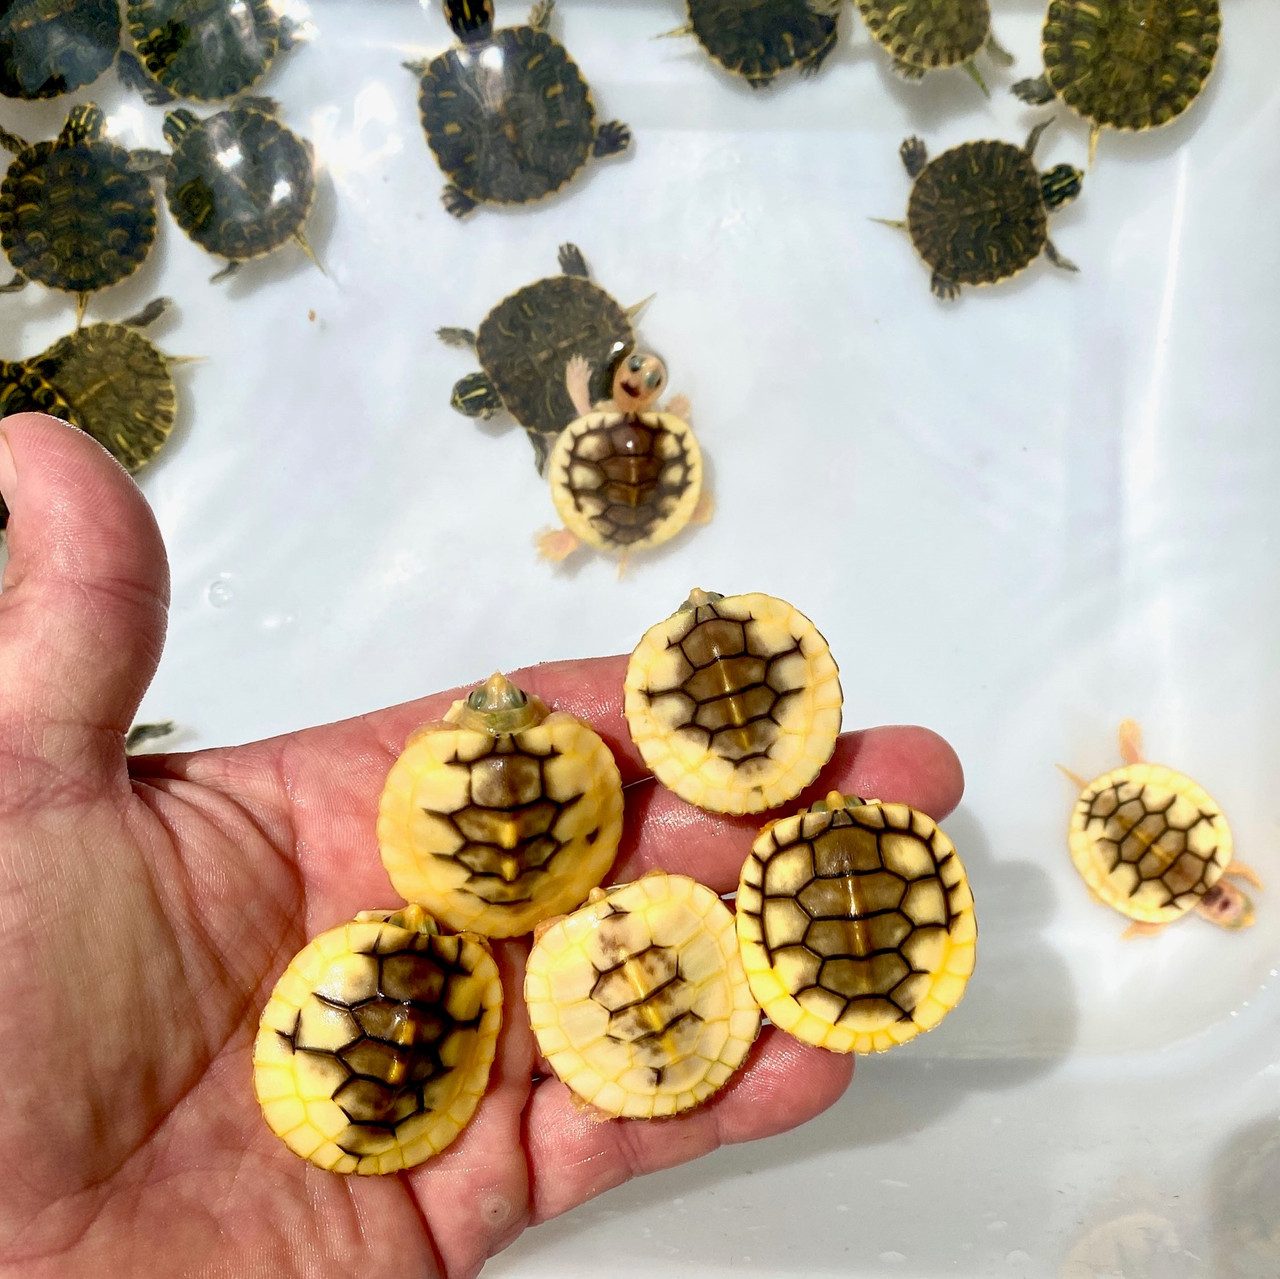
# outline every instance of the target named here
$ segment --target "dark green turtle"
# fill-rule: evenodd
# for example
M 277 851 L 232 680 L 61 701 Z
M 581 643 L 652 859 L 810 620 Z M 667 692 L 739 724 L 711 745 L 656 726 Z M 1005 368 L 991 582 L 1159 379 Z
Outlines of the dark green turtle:
M 0 419 L 16 413 L 34 412 L 43 413 L 66 420 L 71 419 L 71 409 L 67 402 L 49 382 L 25 362 L 0 360 Z M 9 510 L 0 498 L 0 530 L 7 526 Z
M 1167 124 L 1181 114 L 1200 93 L 1212 69 L 1219 44 L 1221 19 L 1218 0 L 1051 0 L 1041 36 L 1045 70 L 1040 77 L 1016 82 L 1011 91 L 1026 103 L 1045 104 L 1058 95 L 1070 109 L 1091 123 L 1090 163 L 1102 128 L 1139 131 Z
M 450 404 L 466 416 L 487 418 L 504 408 L 528 431 L 539 473 L 544 473 L 548 454 L 561 430 L 579 415 L 565 385 L 566 368 L 572 356 L 582 355 L 592 367 L 591 401 L 609 398 L 614 347 L 635 343 L 631 319 L 645 303 L 626 309 L 590 279 L 585 261 L 576 245 L 564 244 L 558 256 L 563 274 L 539 280 L 516 291 L 498 304 L 481 323 L 478 332 L 450 327 L 438 329 L 438 337 L 447 344 L 474 348 L 484 372 L 470 374 L 456 384 Z
M 110 66 L 120 46 L 121 26 L 117 0 L 0 0 L 0 95 L 24 99 L 43 99 L 63 95 L 92 82 Z
M 838 39 L 838 14 L 844 0 L 686 0 L 687 24 L 665 36 L 694 36 L 711 58 L 729 72 L 746 80 L 753 89 L 766 87 L 782 72 L 796 66 L 805 77 L 816 72 L 835 47 Z
M 493 0 L 443 0 L 447 19 L 461 42 L 434 59 L 403 64 L 420 79 L 419 110 L 427 140 L 443 173 L 450 179 L 442 198 L 448 212 L 462 218 L 480 203 L 523 204 L 546 197 L 566 184 L 592 156 L 602 157 L 623 151 L 630 144 L 630 130 L 621 122 L 598 123 L 591 93 L 576 64 L 546 30 L 555 0 L 537 0 L 526 25 L 493 30 Z
M 860 12 L 872 36 L 892 55 L 894 72 L 906 79 L 919 80 L 930 70 L 961 66 L 987 95 L 988 89 L 973 59 L 982 49 L 999 66 L 1010 66 L 1014 59 L 997 41 L 991 31 L 991 16 L 988 0 L 856 0 Z
M 1036 170 L 1032 156 L 1040 136 L 1051 120 L 1036 125 L 1022 148 L 998 140 L 965 143 L 928 162 L 925 144 L 916 136 L 905 140 L 899 152 L 913 184 L 905 223 L 874 219 L 907 230 L 919 255 L 932 270 L 931 292 L 942 300 L 956 298 L 961 285 L 986 285 L 1014 276 L 1044 252 L 1057 267 L 1074 272 L 1077 268 L 1053 247 L 1047 233 L 1048 214 L 1078 195 L 1084 174 L 1064 163 L 1042 174 Z
M 202 121 L 186 109 L 171 111 L 165 118 L 164 135 L 174 149 L 166 170 L 166 195 L 171 213 L 181 229 L 206 251 L 229 260 L 227 266 L 212 278 L 217 281 L 234 273 L 243 261 L 266 255 L 291 238 L 315 261 L 302 229 L 312 205 L 315 191 L 313 158 L 309 145 L 276 119 L 277 105 L 269 99 L 246 98 Z

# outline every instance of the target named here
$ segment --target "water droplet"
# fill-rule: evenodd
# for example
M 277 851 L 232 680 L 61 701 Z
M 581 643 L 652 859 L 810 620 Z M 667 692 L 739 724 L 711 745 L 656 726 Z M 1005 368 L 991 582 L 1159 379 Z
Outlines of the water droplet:
M 882 1252 L 877 1256 L 879 1260 L 886 1263 L 900 1263 L 906 1261 L 906 1256 L 899 1252 L 890 1250 Z
M 212 606 L 221 608 L 229 604 L 234 599 L 234 589 L 230 580 L 230 574 L 223 573 L 208 586 L 206 593 L 208 601 Z
M 1032 1258 L 1027 1252 L 1020 1250 L 1015 1250 L 1008 1253 L 1005 1258 L 1006 1263 L 1010 1265 L 1025 1265 L 1031 1262 Z

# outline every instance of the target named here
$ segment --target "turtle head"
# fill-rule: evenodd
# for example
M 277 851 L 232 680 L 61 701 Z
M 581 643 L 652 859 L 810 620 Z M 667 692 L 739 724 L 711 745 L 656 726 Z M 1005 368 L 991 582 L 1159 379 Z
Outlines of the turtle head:
M 176 148 L 184 136 L 197 126 L 200 122 L 193 112 L 185 109 L 177 109 L 167 113 L 164 120 L 163 129 L 163 135 L 168 143 Z
M 666 386 L 667 372 L 665 365 L 659 357 L 622 347 L 615 355 L 611 365 L 611 387 L 614 406 L 620 412 L 627 413 L 642 412 L 651 409 Z
M 547 708 L 538 698 L 529 696 L 500 673 L 496 672 L 486 682 L 473 689 L 448 717 L 456 722 L 459 727 L 487 733 L 495 736 L 519 732 L 540 723 L 547 715 Z
M 1197 912 L 1214 924 L 1232 930 L 1238 930 L 1252 926 L 1255 921 L 1255 915 L 1252 899 L 1234 884 L 1225 879 L 1221 879 L 1205 893 L 1196 907 Z
M 59 142 L 64 145 L 72 145 L 100 140 L 105 130 L 105 115 L 99 107 L 91 102 L 72 107 L 59 136 Z
M 1056 166 L 1041 175 L 1042 196 L 1048 209 L 1054 210 L 1076 198 L 1081 189 L 1084 175 L 1082 171 L 1064 163 Z
M 494 19 L 493 0 L 443 0 L 444 14 L 453 32 L 463 41 L 483 39 L 488 37 L 492 30 Z

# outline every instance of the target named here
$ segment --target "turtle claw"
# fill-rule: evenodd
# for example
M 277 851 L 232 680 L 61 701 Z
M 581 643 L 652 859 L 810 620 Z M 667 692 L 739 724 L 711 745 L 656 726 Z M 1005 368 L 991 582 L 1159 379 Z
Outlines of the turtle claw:
M 629 147 L 632 137 L 630 128 L 620 121 L 609 121 L 598 127 L 592 153 L 598 158 L 621 153 Z
M 959 297 L 960 287 L 955 281 L 945 278 L 935 271 L 931 279 L 931 291 L 936 298 L 945 301 L 953 301 Z
M 449 214 L 460 219 L 468 215 L 478 206 L 478 202 L 466 194 L 454 184 L 447 184 L 444 189 L 441 196 L 442 203 Z
M 918 136 L 911 136 L 902 143 L 899 150 L 900 157 L 909 176 L 913 179 L 917 178 L 927 164 L 927 146 Z

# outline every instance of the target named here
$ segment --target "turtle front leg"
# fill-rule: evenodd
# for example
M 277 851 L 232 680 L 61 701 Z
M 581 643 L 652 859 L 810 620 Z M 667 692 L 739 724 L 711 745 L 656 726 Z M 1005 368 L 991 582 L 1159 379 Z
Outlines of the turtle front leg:
M 900 59 L 894 58 L 891 63 L 891 69 L 896 75 L 905 80 L 912 81 L 922 80 L 925 74 L 925 68 L 917 66 Z
M 589 278 L 589 270 L 584 257 L 578 246 L 572 243 L 566 243 L 560 246 L 558 253 L 558 261 L 563 274 L 584 278 Z
M 1167 923 L 1161 922 L 1135 921 L 1120 935 L 1123 940 L 1129 940 L 1141 937 L 1157 936 L 1167 927 Z
M 539 557 L 557 563 L 562 562 L 570 556 L 580 545 L 579 539 L 567 527 L 554 530 L 543 530 L 535 539 Z
M 133 54 L 123 50 L 117 55 L 116 62 L 117 75 L 123 87 L 138 92 L 147 104 L 155 106 L 170 104 L 176 100 L 172 94 L 149 76 L 140 60 Z
M 993 32 L 989 32 L 984 47 L 988 57 L 999 66 L 1006 67 L 1013 65 L 1015 57 L 999 43 Z
M 1011 92 L 1022 101 L 1031 105 L 1044 105 L 1053 101 L 1055 94 L 1046 77 L 1043 73 L 1040 77 L 1025 79 L 1017 82 L 1011 86 Z
M 931 276 L 931 291 L 933 295 L 941 300 L 948 301 L 957 299 L 960 291 L 960 286 L 954 281 L 943 276 L 936 269 Z
M 0 126 L 0 146 L 13 153 L 17 154 L 29 148 L 29 144 L 19 136 Z
M 124 326 L 139 329 L 148 327 L 164 314 L 172 305 L 172 300 L 167 297 L 156 297 L 139 312 L 121 321 Z
M 210 277 L 210 282 L 216 283 L 229 279 L 238 272 L 242 264 L 242 260 L 232 259 L 227 262 L 226 266 Z
M 1257 872 L 1251 867 L 1241 862 L 1237 859 L 1233 859 L 1223 871 L 1223 875 L 1242 879 L 1253 887 L 1260 890 L 1264 888 L 1264 884 Z
M 474 332 L 466 328 L 449 326 L 444 326 L 437 329 L 436 336 L 443 343 L 447 345 L 474 349 L 476 344 L 476 336 Z
M 528 25 L 536 30 L 545 31 L 549 26 L 551 17 L 554 7 L 555 0 L 537 0 L 530 12 L 528 20 Z
M 899 153 L 902 161 L 910 178 L 916 179 L 926 166 L 928 157 L 926 144 L 917 136 L 913 136 L 906 139 L 900 146 Z
M 686 422 L 690 421 L 691 406 L 688 397 L 683 394 L 678 394 L 670 399 L 664 407 L 663 411 Z
M 1051 241 L 1046 240 L 1045 249 L 1046 255 L 1055 266 L 1066 271 L 1079 272 L 1078 266 L 1059 252 Z
M 20 273 L 16 273 L 7 283 L 0 285 L 0 293 L 15 293 L 20 291 L 25 288 L 28 282 L 27 278 Z
M 151 176 L 164 173 L 168 166 L 170 158 L 167 153 L 153 149 L 140 148 L 129 152 L 127 167 L 130 172 Z
M 627 125 L 617 120 L 603 123 L 598 127 L 593 147 L 593 155 L 598 158 L 623 153 L 629 146 L 632 139 L 631 131 Z
M 710 523 L 715 511 L 715 501 L 713 496 L 705 487 L 700 494 L 689 521 L 693 525 L 704 525 Z
M 446 211 L 456 218 L 463 218 L 473 211 L 479 203 L 454 184 L 450 183 L 445 186 L 442 192 L 441 199 Z
M 799 63 L 800 74 L 804 79 L 816 74 L 837 46 L 839 35 L 839 28 L 834 25 L 829 35 L 821 45 Z M 814 9 L 817 13 L 822 11 Z

